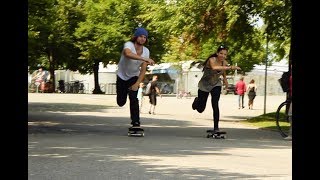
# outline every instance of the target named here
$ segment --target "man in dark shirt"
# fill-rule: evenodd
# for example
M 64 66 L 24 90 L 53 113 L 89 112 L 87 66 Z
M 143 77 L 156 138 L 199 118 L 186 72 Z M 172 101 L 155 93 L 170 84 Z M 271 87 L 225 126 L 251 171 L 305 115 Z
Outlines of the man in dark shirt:
M 149 114 L 155 114 L 155 107 L 157 103 L 157 99 L 156 96 L 159 95 L 161 96 L 160 91 L 158 87 L 157 80 L 158 80 L 158 76 L 156 75 L 155 74 L 152 78 L 151 85 L 150 91 L 151 89 L 151 91 L 149 95 L 150 105 Z

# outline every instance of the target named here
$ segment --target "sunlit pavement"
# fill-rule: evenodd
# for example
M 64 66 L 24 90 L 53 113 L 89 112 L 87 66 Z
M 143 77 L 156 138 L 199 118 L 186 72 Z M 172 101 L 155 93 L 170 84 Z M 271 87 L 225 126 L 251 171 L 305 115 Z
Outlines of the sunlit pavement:
M 292 179 L 292 145 L 291 141 L 284 141 L 278 132 L 262 130 L 240 124 L 239 121 L 266 113 L 275 111 L 278 105 L 285 100 L 285 96 L 267 96 L 265 104 L 263 96 L 257 96 L 254 103 L 253 110 L 246 108 L 238 110 L 238 97 L 234 95 L 222 95 L 220 99 L 220 129 L 227 131 L 227 139 L 212 139 L 206 138 L 206 130 L 213 126 L 211 104 L 209 95 L 206 111 L 201 114 L 191 109 L 191 105 L 194 98 L 186 99 L 178 99 L 174 97 L 158 97 L 158 104 L 156 108 L 156 115 L 148 115 L 149 107 L 148 97 L 144 99 L 141 117 L 141 123 L 145 130 L 145 137 L 127 137 L 127 131 L 130 121 L 129 116 L 129 100 L 124 107 L 117 107 L 115 95 L 67 94 L 42 94 L 30 93 L 28 111 L 29 130 L 28 143 L 28 177 L 33 180 L 54 179 L 95 179 L 99 180 L 112 179 L 147 179 L 284 179 Z M 248 100 L 246 96 L 245 106 Z

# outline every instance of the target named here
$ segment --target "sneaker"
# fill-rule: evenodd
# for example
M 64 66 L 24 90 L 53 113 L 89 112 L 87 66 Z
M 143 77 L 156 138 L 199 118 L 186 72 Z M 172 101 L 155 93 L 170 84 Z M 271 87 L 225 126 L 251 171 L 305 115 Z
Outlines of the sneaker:
M 131 125 L 132 123 L 132 127 L 140 127 L 140 122 L 132 122 Z
M 219 132 L 220 131 L 219 128 L 214 128 L 213 131 L 215 132 Z
M 149 114 L 151 114 L 151 111 L 149 111 Z
M 155 115 L 155 112 L 151 113 L 154 115 Z
M 192 104 L 192 108 L 193 110 L 197 109 L 196 106 L 196 102 L 197 104 L 198 97 L 196 97 L 193 102 Z
M 292 141 L 292 136 L 290 135 L 286 137 L 283 139 L 286 140 Z

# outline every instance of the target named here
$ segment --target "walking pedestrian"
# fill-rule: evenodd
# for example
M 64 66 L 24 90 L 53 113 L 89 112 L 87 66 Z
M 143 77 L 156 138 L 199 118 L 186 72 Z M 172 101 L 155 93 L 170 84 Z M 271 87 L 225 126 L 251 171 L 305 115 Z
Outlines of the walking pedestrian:
M 244 95 L 246 91 L 246 83 L 244 82 L 244 78 L 242 75 L 239 80 L 236 84 L 235 86 L 236 92 L 238 95 L 238 103 L 239 109 L 243 108 L 242 109 L 245 107 L 244 104 Z
M 211 54 L 206 60 L 203 64 L 203 75 L 198 84 L 198 96 L 194 100 L 192 104 L 192 109 L 197 110 L 200 114 L 205 110 L 209 93 L 211 94 L 211 103 L 213 111 L 213 118 L 214 126 L 213 130 L 216 132 L 219 131 L 219 122 L 220 116 L 219 105 L 219 101 L 222 87 L 222 83 L 219 76 L 223 76 L 223 81 L 225 86 L 228 87 L 228 84 L 226 76 L 226 70 L 240 70 L 241 68 L 237 66 L 228 66 L 228 62 L 225 60 L 228 52 L 228 48 L 224 45 L 220 45 L 215 53 Z
M 247 88 L 248 96 L 249 102 L 248 100 L 248 105 L 249 109 L 251 109 L 252 110 L 255 97 L 256 97 L 257 85 L 256 87 L 255 81 L 253 78 L 249 83 Z
M 140 27 L 136 29 L 131 40 L 125 43 L 123 49 L 118 66 L 116 85 L 117 99 L 117 104 L 121 107 L 125 105 L 127 100 L 127 96 L 129 96 L 130 106 L 130 113 L 131 123 L 133 127 L 140 127 L 140 121 L 139 104 L 137 96 L 139 85 L 142 81 L 146 72 L 147 65 L 149 64 L 154 65 L 154 60 L 150 59 L 150 52 L 148 48 L 144 46 L 148 39 L 148 33 L 146 29 Z
M 155 115 L 155 108 L 157 104 L 157 95 L 160 95 L 161 98 L 160 89 L 158 88 L 157 79 L 158 81 L 158 77 L 157 75 L 153 75 L 151 82 L 151 84 L 149 98 L 150 105 L 149 114 L 151 114 Z

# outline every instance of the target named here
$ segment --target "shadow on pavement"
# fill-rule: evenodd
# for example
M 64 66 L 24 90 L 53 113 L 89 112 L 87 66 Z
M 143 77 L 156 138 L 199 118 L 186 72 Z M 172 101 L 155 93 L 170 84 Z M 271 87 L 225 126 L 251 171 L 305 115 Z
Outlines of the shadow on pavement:
M 96 105 L 77 104 L 73 103 L 39 103 L 29 102 L 28 105 L 28 111 L 46 112 L 50 111 L 61 112 L 104 112 L 101 110 L 110 109 L 119 109 L 119 107 L 117 106 Z
M 211 139 L 205 137 L 207 128 L 193 126 L 190 121 L 153 118 L 141 118 L 142 124 L 145 129 L 146 136 L 142 138 L 136 137 L 127 137 L 127 130 L 130 121 L 127 114 L 122 117 L 112 116 L 104 117 L 92 115 L 74 115 L 66 113 L 71 111 L 80 112 L 102 112 L 110 108 L 115 109 L 119 107 L 76 104 L 61 104 L 29 103 L 28 125 L 29 143 L 29 163 L 46 160 L 46 167 L 55 167 L 59 164 L 63 164 L 63 169 L 68 170 L 63 173 L 54 173 L 51 168 L 44 169 L 41 163 L 33 163 L 29 167 L 29 178 L 38 179 L 54 176 L 54 179 L 60 179 L 71 175 L 76 179 L 116 179 L 152 179 L 213 179 L 219 177 L 219 179 L 233 179 L 237 178 L 256 179 L 262 179 L 261 175 L 246 174 L 221 170 L 218 162 L 208 162 L 208 166 L 197 165 L 197 161 L 206 162 L 208 155 L 216 158 L 219 162 L 220 157 L 233 156 L 227 151 L 237 148 L 251 148 L 263 150 L 289 148 L 291 144 L 278 141 L 279 137 L 273 133 L 255 129 L 224 128 L 227 133 L 227 139 Z M 193 156 L 197 158 L 192 164 L 183 161 Z M 30 174 L 37 174 L 36 169 L 41 169 L 41 173 L 35 177 Z M 238 158 L 247 158 L 249 154 L 241 154 Z M 274 177 L 275 174 L 262 176 L 263 178 Z M 34 137 L 43 136 L 43 140 Z M 85 169 L 85 173 L 76 172 Z

